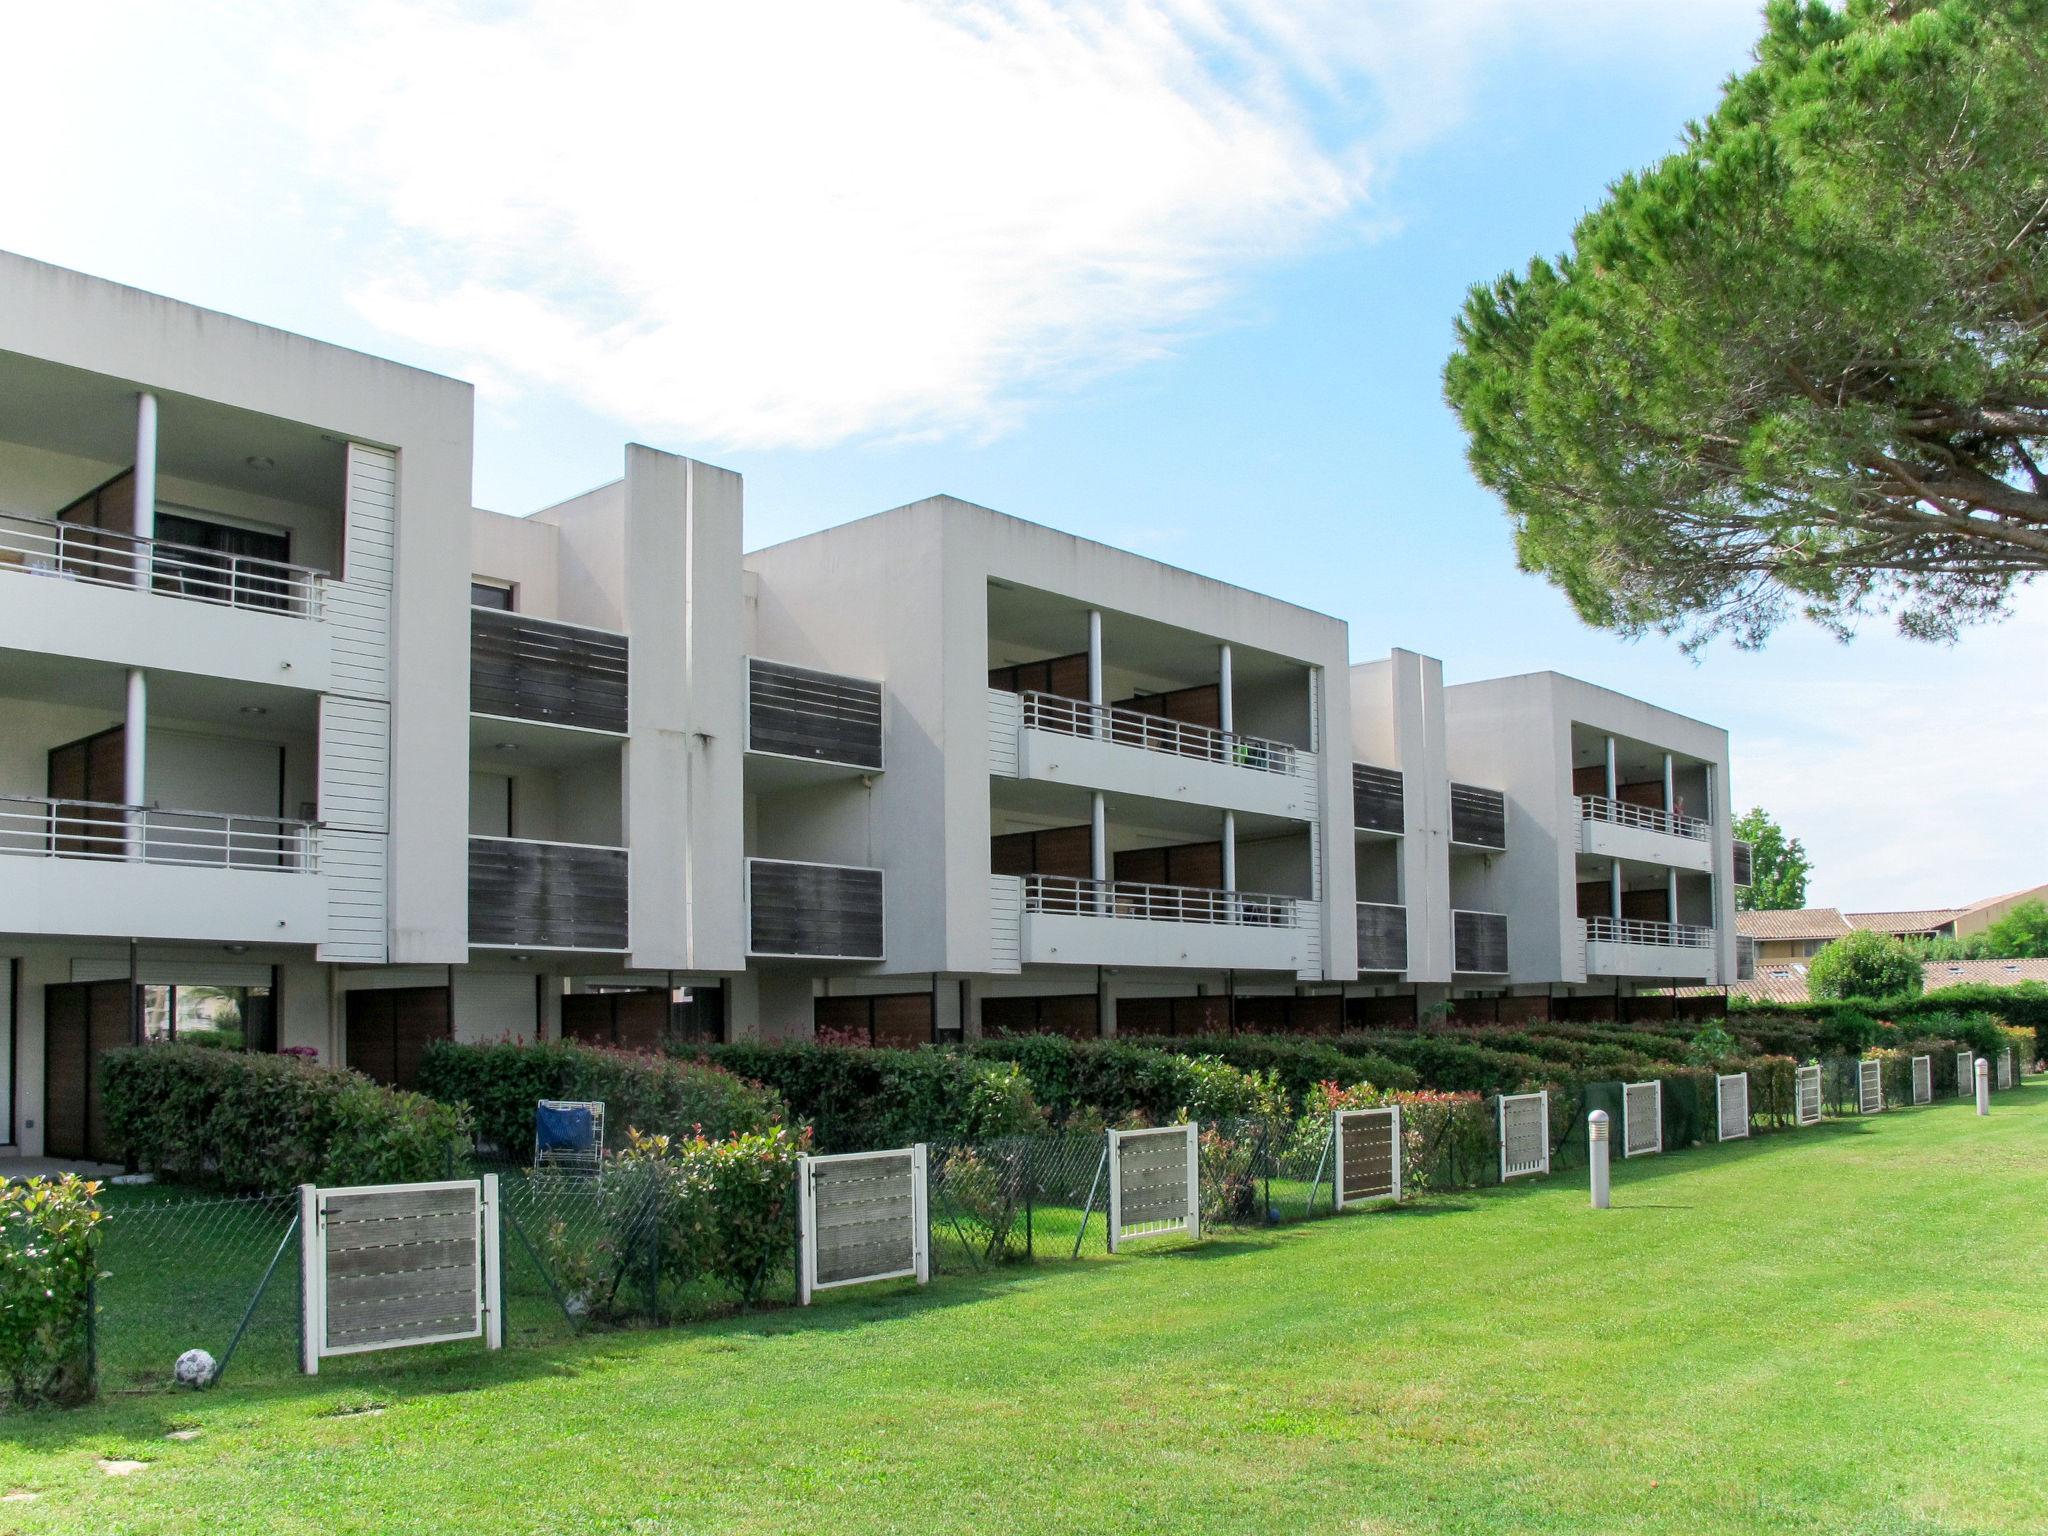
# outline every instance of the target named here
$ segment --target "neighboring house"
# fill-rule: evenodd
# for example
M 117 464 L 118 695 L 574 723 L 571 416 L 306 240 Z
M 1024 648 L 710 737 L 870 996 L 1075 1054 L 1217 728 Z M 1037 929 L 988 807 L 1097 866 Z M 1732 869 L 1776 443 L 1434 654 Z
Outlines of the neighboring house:
M 1965 938 L 1985 930 L 2005 917 L 2016 907 L 2027 902 L 2048 902 L 2048 883 L 1998 896 L 1983 899 L 1959 910 L 1952 925 L 1955 937 Z
M 2048 958 L 1926 961 L 1923 974 L 1923 989 L 1928 992 L 1962 986 L 2013 986 L 2031 983 L 2048 984 Z
M 1851 928 L 1877 932 L 1901 939 L 1955 937 L 1956 922 L 1963 909 L 1945 908 L 1918 910 L 1850 913 L 1842 914 Z
M 1852 924 L 1838 909 L 1823 908 L 1737 912 L 1735 920 L 1737 934 L 1755 945 L 1755 962 L 1759 970 L 1772 965 L 1809 959 L 1830 941 L 1852 931 Z
M 1716 727 L 1549 672 L 1445 687 L 1440 662 L 1404 651 L 1354 667 L 1346 624 L 1290 603 L 942 496 L 746 555 L 737 474 L 632 444 L 607 485 L 520 518 L 473 507 L 471 386 L 30 261 L 0 254 L 0 1150 L 79 1157 L 106 1151 L 94 1066 L 104 1050 L 149 1037 L 304 1051 L 406 1084 L 431 1040 L 568 1037 L 649 1048 L 669 1035 L 931 1041 L 1035 1030 L 1079 1034 L 1408 1021 L 1453 998 L 1600 996 L 1736 980 L 1734 897 L 1749 851 L 1730 839 L 1728 737 Z

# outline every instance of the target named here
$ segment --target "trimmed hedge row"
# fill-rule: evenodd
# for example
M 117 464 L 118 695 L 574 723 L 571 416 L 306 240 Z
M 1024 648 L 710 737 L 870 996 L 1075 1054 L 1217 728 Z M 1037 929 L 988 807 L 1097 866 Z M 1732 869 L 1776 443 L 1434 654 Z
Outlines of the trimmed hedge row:
M 157 1174 L 239 1190 L 286 1191 L 301 1183 L 354 1184 L 447 1178 L 469 1143 L 469 1124 L 460 1110 L 426 1096 L 383 1087 L 348 1069 L 317 1065 L 297 1056 L 248 1053 L 189 1045 L 155 1044 L 117 1049 L 104 1055 L 101 1070 L 108 1135 L 141 1167 Z
M 606 1103 L 607 1139 L 622 1146 L 629 1130 L 687 1139 L 698 1134 L 716 1140 L 763 1131 L 788 1119 L 788 1107 L 774 1091 L 713 1065 L 568 1042 L 537 1044 L 502 1042 L 464 1044 L 437 1041 L 425 1052 L 417 1079 L 420 1092 L 443 1103 L 465 1106 L 480 1141 L 495 1145 L 503 1155 L 524 1160 L 533 1146 L 536 1102 L 541 1099 L 594 1100 Z
M 1944 988 L 1906 998 L 1760 1004 L 1731 999 L 1729 1029 L 1746 1034 L 1760 1027 L 1774 1027 L 1763 1022 L 1773 1016 L 1787 1020 L 1812 1021 L 1824 1029 L 1840 1017 L 1882 1019 L 1902 1024 L 1943 1014 L 1966 1015 L 1989 1012 L 2013 1027 L 2033 1031 L 2038 1055 L 2048 1055 L 2048 985 L 2032 982 L 2012 986 L 1971 985 Z

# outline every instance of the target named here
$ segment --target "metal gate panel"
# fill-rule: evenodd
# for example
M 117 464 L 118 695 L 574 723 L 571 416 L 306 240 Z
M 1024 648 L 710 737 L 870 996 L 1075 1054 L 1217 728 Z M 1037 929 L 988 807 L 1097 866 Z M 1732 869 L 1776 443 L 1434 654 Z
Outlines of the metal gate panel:
M 1971 1097 L 1974 1092 L 1974 1057 L 1971 1051 L 1961 1051 L 1956 1054 L 1956 1092 L 1958 1097 Z
M 1332 1138 L 1335 1160 L 1335 1207 L 1385 1200 L 1400 1201 L 1402 1191 L 1401 1120 L 1398 1105 L 1374 1109 L 1333 1111 Z
M 1623 1085 L 1623 1151 L 1625 1157 L 1660 1153 L 1663 1149 L 1661 1110 L 1661 1081 L 1652 1081 Z
M 1548 1090 L 1534 1093 L 1500 1096 L 1497 1100 L 1497 1117 L 1501 1178 L 1503 1182 L 1515 1177 L 1548 1173 L 1550 1165 L 1550 1148 L 1548 1127 Z
M 306 1374 L 317 1374 L 320 1358 L 480 1337 L 494 1350 L 503 1344 L 497 1176 L 480 1179 L 332 1188 L 300 1187 L 303 1320 L 301 1365 Z
M 1874 1114 L 1884 1109 L 1882 1082 L 1882 1064 L 1877 1058 L 1859 1060 L 1858 1067 L 1858 1106 L 1860 1114 Z
M 1932 1099 L 1932 1085 L 1931 1056 L 1919 1054 L 1911 1059 L 1913 1104 L 1918 1105 L 1930 1103 Z
M 2014 1049 L 2008 1046 L 1997 1058 L 1996 1069 L 1996 1087 L 2001 1090 L 2013 1088 L 2014 1084 Z
M 1135 1131 L 1108 1132 L 1109 1192 L 1108 1246 L 1113 1253 L 1122 1242 L 1185 1232 L 1190 1238 L 1199 1238 L 1199 1127 L 1194 1121 L 1179 1125 Z
M 1717 1140 L 1722 1141 L 1749 1137 L 1750 1132 L 1749 1089 L 1748 1073 L 1717 1075 Z
M 1821 1123 L 1823 1108 L 1823 1071 L 1818 1064 L 1796 1068 L 1795 1076 L 1796 1098 L 1796 1119 L 1798 1124 L 1804 1126 Z
M 804 1157 L 799 1164 L 800 1241 L 799 1302 L 807 1306 L 816 1290 L 900 1278 L 914 1278 L 921 1286 L 929 1281 L 927 1146 L 922 1144 L 879 1152 Z

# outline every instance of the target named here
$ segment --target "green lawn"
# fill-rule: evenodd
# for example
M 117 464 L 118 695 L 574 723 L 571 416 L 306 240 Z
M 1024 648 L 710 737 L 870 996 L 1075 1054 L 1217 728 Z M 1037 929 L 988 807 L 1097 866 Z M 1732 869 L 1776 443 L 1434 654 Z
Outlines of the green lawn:
M 0 1530 L 120 1532 L 761 1532 L 1431 1531 L 1996 1533 L 2048 1529 L 2048 1320 L 2040 1289 L 2048 1266 L 2048 1086 L 1999 1095 L 1989 1121 L 1954 1103 L 1620 1166 L 1613 1212 L 1587 1210 L 1583 1174 L 1180 1248 L 943 1279 L 921 1296 L 894 1286 L 821 1306 L 663 1333 L 611 1334 L 500 1355 L 338 1361 L 314 1383 L 228 1385 L 210 1395 L 129 1395 L 83 1413 L 0 1419 L 0 1488 L 40 1494 L 0 1505 Z M 101 1456 L 147 1461 L 133 1476 L 104 1475 Z

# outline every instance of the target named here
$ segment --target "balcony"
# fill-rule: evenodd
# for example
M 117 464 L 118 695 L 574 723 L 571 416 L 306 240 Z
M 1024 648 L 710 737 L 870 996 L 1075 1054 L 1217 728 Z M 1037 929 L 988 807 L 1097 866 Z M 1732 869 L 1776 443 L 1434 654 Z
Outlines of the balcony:
M 1484 852 L 1498 852 L 1506 849 L 1506 810 L 1504 794 L 1500 791 L 1453 782 L 1450 786 L 1450 841 L 1455 845 Z
M 1405 830 L 1404 781 L 1400 771 L 1353 763 L 1353 787 L 1354 829 L 1394 836 L 1402 835 Z
M 885 959 L 884 876 L 880 869 L 757 858 L 748 859 L 748 954 L 753 957 L 877 961 Z
M 748 753 L 795 763 L 866 774 L 883 770 L 883 692 L 881 683 L 755 658 L 748 658 Z
M 1316 903 L 1296 898 L 1194 887 L 1031 874 L 993 878 L 1021 883 L 1021 900 L 1013 905 L 1020 924 L 1017 947 L 1022 963 L 1285 971 L 1300 974 L 1319 965 Z M 1002 935 L 997 935 L 997 951 L 1008 948 Z
M 622 951 L 628 947 L 628 853 L 625 848 L 474 835 L 469 840 L 468 940 L 471 948 Z
M 319 830 L 315 824 L 287 819 L 19 795 L 0 795 L 0 856 L 10 857 L 0 881 L 0 932 L 61 934 L 115 934 L 140 938 L 249 942 L 317 943 L 325 938 L 327 890 L 319 869 Z
M 1732 843 L 1732 880 L 1735 887 L 1748 889 L 1753 883 L 1753 872 L 1754 858 L 1752 844 L 1738 840 Z
M 1040 692 L 1013 693 L 989 689 L 990 763 L 995 774 L 1301 820 L 1314 819 L 1317 805 L 1317 756 L 1288 743 L 1224 731 L 1202 724 Z
M 1712 980 L 1717 970 L 1716 934 L 1713 928 L 1651 920 L 1595 916 L 1583 919 L 1587 975 L 1667 979 Z
M 486 608 L 471 609 L 470 711 L 477 714 L 618 734 L 628 731 L 628 639 L 621 634 Z
M 1495 912 L 1468 910 L 1453 910 L 1453 973 L 1475 975 L 1506 975 L 1509 969 L 1506 914 Z
M 320 618 L 323 581 L 320 571 L 283 562 L 220 552 L 115 530 L 55 520 L 0 513 L 0 571 L 124 589 L 141 589 L 190 601 L 311 619 Z
M 1405 905 L 1361 902 L 1357 906 L 1356 928 L 1359 971 L 1404 972 L 1407 968 L 1407 914 Z
M 1580 852 L 1597 857 L 1622 859 L 1699 872 L 1711 872 L 1714 856 L 1711 824 L 1701 820 L 1600 795 L 1581 795 L 1576 798 L 1580 822 Z

